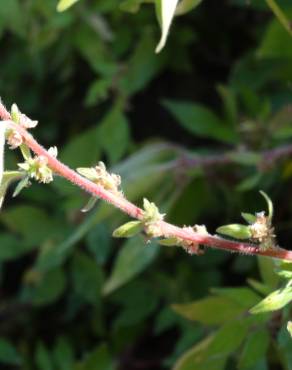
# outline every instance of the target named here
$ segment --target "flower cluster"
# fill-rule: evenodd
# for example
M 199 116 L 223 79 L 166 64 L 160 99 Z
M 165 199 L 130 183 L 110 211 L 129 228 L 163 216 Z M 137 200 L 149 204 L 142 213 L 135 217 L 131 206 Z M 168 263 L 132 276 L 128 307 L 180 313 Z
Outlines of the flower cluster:
M 20 169 L 25 171 L 31 179 L 32 178 L 33 178 L 39 182 L 44 183 L 49 183 L 53 181 L 53 174 L 52 170 L 48 167 L 48 160 L 46 157 L 42 156 L 37 156 L 33 157 L 28 157 L 24 163 L 19 163 L 18 165 Z M 48 153 L 54 157 L 57 157 L 57 149 L 56 147 L 52 147 L 48 149 Z
M 11 110 L 11 118 L 14 123 L 18 124 L 25 129 L 30 129 L 36 127 L 38 123 L 38 121 L 34 120 L 32 120 L 24 114 L 20 112 L 16 104 L 13 104 Z M 18 147 L 23 144 L 23 139 L 19 132 L 13 129 L 8 129 L 6 135 L 7 141 L 9 145 L 10 149 L 14 149 Z
M 261 212 L 256 214 L 256 216 L 255 220 L 249 227 L 251 233 L 251 237 L 254 241 L 259 242 L 262 249 L 265 249 L 273 247 L 275 238 L 274 229 L 271 225 L 270 219 L 267 215 L 266 217 L 264 212 Z
M 119 188 L 121 184 L 121 179 L 119 175 L 111 173 L 108 172 L 104 163 L 100 161 L 97 166 L 96 166 L 92 168 L 77 168 L 77 172 L 88 179 L 96 184 L 101 186 L 105 189 L 112 192 L 117 194 L 122 195 L 121 190 L 120 192 Z

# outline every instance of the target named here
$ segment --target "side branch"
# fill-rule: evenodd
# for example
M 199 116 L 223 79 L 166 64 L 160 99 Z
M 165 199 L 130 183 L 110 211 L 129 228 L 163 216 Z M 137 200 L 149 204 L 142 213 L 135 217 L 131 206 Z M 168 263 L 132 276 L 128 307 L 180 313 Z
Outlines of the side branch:
M 26 129 L 12 121 L 10 114 L 0 102 L 0 118 L 7 121 L 9 128 L 16 131 L 22 138 L 24 143 L 38 156 L 45 158 L 50 169 L 67 180 L 94 196 L 102 199 L 119 209 L 133 218 L 142 221 L 145 216 L 145 211 L 128 201 L 125 197 L 106 189 L 102 186 L 93 182 L 82 176 L 62 163 L 39 144 Z M 167 238 L 175 238 L 185 242 L 186 245 L 194 246 L 194 252 L 198 245 L 234 252 L 252 255 L 258 255 L 272 257 L 292 261 L 292 251 L 288 251 L 278 247 L 274 247 L 264 250 L 255 244 L 245 243 L 225 239 L 215 235 L 211 235 L 207 233 L 197 232 L 190 227 L 185 227 L 181 228 L 161 220 L 155 223 L 155 228 L 159 231 L 157 236 Z M 291 151 L 286 149 L 273 153 L 273 157 L 283 156 L 283 152 Z

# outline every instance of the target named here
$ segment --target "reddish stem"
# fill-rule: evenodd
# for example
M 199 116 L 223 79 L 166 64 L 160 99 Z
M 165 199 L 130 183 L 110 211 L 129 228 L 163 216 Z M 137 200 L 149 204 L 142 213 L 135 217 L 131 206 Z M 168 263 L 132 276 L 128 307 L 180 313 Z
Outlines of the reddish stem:
M 47 152 L 27 131 L 20 126 L 10 121 L 9 123 L 10 127 L 18 131 L 22 136 L 25 143 L 33 152 L 39 156 L 43 156 L 47 158 L 49 167 L 56 173 L 65 178 L 72 183 L 83 189 L 89 193 L 106 201 L 118 208 L 133 218 L 142 220 L 144 211 L 124 198 L 111 192 L 81 176 Z M 201 234 L 191 230 L 190 228 L 181 228 L 163 221 L 162 220 L 159 224 L 162 235 L 166 237 L 174 237 L 193 242 L 195 245 L 200 244 L 208 247 L 215 248 L 232 252 L 242 253 L 250 255 L 258 255 L 272 257 L 292 261 L 292 251 L 288 251 L 277 247 L 266 250 L 261 250 L 257 245 L 228 240 L 208 234 Z M 4 120 L 10 120 L 11 116 L 0 102 L 0 117 Z

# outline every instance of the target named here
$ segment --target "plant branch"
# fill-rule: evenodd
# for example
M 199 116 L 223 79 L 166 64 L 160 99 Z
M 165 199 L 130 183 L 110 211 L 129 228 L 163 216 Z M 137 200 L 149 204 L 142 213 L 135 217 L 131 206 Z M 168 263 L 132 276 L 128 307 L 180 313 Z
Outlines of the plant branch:
M 11 119 L 11 115 L 0 102 L 0 118 L 7 121 L 8 127 L 16 131 L 21 135 L 24 142 L 37 156 L 45 157 L 51 170 L 91 194 L 104 200 L 133 218 L 143 220 L 144 214 L 144 210 L 136 206 L 119 194 L 110 191 L 81 176 L 67 166 L 62 163 L 41 146 L 26 129 L 15 123 Z M 159 236 L 168 238 L 172 237 L 180 239 L 195 247 L 199 245 L 223 250 L 251 255 L 259 255 L 292 261 L 292 251 L 288 251 L 278 247 L 270 248 L 266 250 L 262 250 L 258 245 L 234 241 L 222 238 L 218 236 L 205 233 L 196 232 L 191 228 L 186 227 L 180 228 L 164 221 L 158 221 L 155 226 L 161 231 Z M 277 158 L 288 151 L 290 154 L 290 149 L 276 151 L 272 154 L 272 158 Z

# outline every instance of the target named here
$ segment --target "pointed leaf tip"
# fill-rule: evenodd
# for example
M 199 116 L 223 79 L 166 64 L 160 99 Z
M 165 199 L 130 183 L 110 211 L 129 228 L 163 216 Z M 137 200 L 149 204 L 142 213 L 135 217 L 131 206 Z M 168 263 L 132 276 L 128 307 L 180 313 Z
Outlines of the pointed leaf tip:
M 142 231 L 143 227 L 143 226 L 142 222 L 138 221 L 131 221 L 123 225 L 116 229 L 113 233 L 113 237 L 120 238 L 128 238 L 133 236 Z
M 158 53 L 162 50 L 166 43 L 167 38 L 172 21 L 175 14 L 175 12 L 178 2 L 178 0 L 156 0 L 155 2 L 156 6 L 156 10 L 159 21 L 161 25 L 161 37 L 159 42 L 156 48 L 155 52 Z
M 271 221 L 273 217 L 273 211 L 274 213 L 273 204 L 271 200 L 267 194 L 263 191 L 260 191 L 260 193 L 265 199 L 267 203 L 268 209 L 268 216 L 270 220 Z

